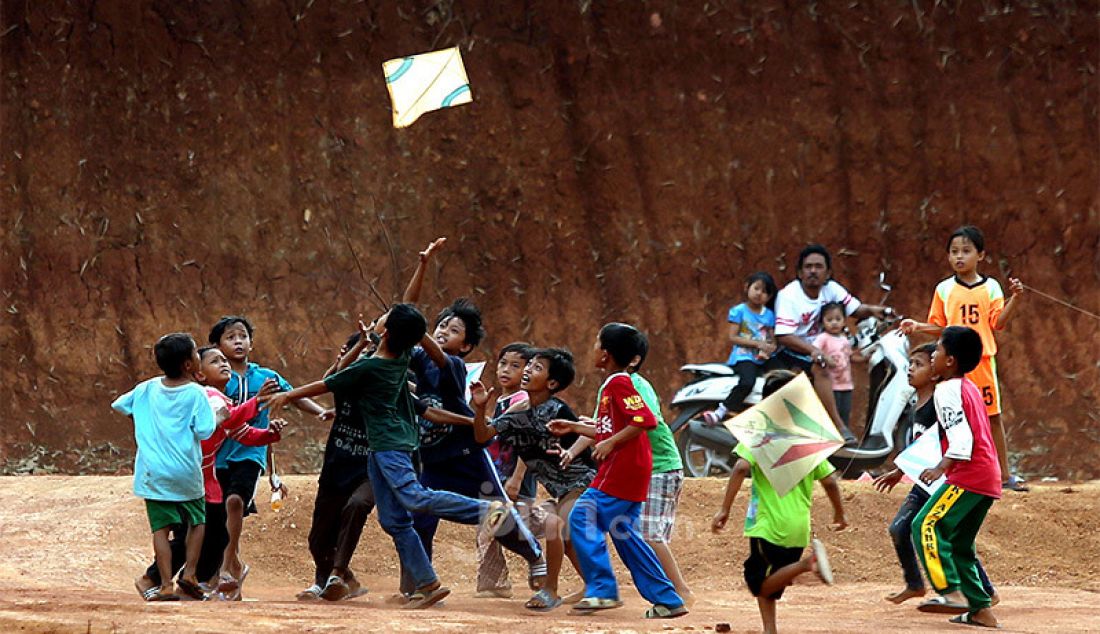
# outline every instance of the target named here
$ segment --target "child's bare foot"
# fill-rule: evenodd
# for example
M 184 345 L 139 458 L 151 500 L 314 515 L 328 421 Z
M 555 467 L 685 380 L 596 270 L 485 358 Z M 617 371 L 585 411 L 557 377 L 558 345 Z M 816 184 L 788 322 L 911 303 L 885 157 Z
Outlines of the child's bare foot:
M 689 609 L 693 607 L 696 601 L 694 593 L 689 590 L 685 590 L 683 591 L 678 591 L 678 593 L 682 599 L 684 607 L 689 608 Z
M 884 599 L 895 604 L 900 604 L 912 598 L 924 597 L 927 592 L 925 588 L 914 589 L 908 587 L 900 591 L 885 596 Z

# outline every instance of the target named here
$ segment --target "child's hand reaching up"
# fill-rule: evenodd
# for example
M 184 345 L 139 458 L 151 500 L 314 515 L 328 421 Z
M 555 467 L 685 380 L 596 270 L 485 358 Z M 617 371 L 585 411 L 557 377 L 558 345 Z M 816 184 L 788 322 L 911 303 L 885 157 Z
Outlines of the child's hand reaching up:
M 283 429 L 289 425 L 288 421 L 280 418 L 270 419 L 270 424 L 269 428 L 273 431 L 277 433 L 281 433 Z
M 425 262 L 429 260 L 434 251 L 442 247 L 445 243 L 447 239 L 446 237 L 440 237 L 429 244 L 424 250 L 419 253 L 420 262 Z
M 471 385 L 470 389 L 471 393 L 471 403 L 476 410 L 482 411 L 486 411 L 490 401 L 494 401 L 494 408 L 495 406 L 496 387 L 486 389 L 485 385 L 479 381 L 475 381 Z
M 1021 279 L 1009 277 L 1009 291 L 1011 297 L 1015 297 L 1023 293 L 1025 289 Z
M 279 385 L 276 379 L 270 378 L 265 380 L 256 396 L 258 403 L 263 404 L 269 401 L 272 397 L 274 395 L 279 392 Z

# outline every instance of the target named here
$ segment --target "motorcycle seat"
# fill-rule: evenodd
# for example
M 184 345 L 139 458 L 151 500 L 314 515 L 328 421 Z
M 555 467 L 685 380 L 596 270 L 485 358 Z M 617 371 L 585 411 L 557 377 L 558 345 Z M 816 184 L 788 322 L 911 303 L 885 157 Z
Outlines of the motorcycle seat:
M 703 364 L 686 364 L 679 369 L 684 372 L 691 372 L 696 374 L 718 376 L 732 376 L 734 373 L 730 367 L 722 363 L 707 363 Z

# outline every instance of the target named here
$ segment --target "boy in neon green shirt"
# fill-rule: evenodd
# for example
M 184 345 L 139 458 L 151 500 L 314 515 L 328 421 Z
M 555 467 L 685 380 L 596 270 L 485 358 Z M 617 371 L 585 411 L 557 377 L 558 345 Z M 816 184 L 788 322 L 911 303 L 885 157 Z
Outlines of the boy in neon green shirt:
M 828 584 L 832 584 L 832 574 L 821 542 L 812 538 L 810 525 L 813 483 L 820 480 L 834 508 L 833 530 L 843 530 L 847 525 L 840 493 L 833 467 L 826 461 L 820 464 L 788 493 L 780 498 L 757 464 L 747 447 L 739 443 L 734 452 L 738 458 L 731 473 L 722 506 L 713 518 L 711 528 L 716 534 L 726 526 L 732 504 L 746 476 L 750 476 L 752 481 L 751 497 L 746 515 L 744 535 L 750 539 L 750 555 L 744 564 L 744 575 L 747 586 L 757 600 L 766 634 L 777 633 L 776 603 L 797 576 L 812 571 Z M 763 393 L 765 399 L 793 378 L 795 374 L 779 369 L 768 374 Z M 802 558 L 803 549 L 812 543 L 812 552 Z

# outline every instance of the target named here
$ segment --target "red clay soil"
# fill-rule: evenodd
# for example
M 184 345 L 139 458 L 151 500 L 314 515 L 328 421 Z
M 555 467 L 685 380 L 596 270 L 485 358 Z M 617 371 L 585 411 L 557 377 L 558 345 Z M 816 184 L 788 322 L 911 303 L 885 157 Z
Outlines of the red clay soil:
M 397 561 L 391 541 L 370 517 L 351 568 L 371 589 L 367 597 L 338 604 L 300 604 L 293 595 L 311 582 L 312 568 L 306 544 L 315 487 L 313 476 L 290 476 L 291 497 L 279 514 L 263 508 L 259 517 L 246 520 L 242 556 L 252 566 L 243 604 L 143 604 L 131 583 L 149 562 L 151 546 L 142 504 L 130 494 L 131 477 L 0 477 L 0 632 L 163 632 L 492 631 L 552 632 L 603 631 L 708 631 L 719 622 L 731 623 L 734 632 L 760 631 L 755 602 L 743 585 L 741 564 L 748 552 L 739 528 L 747 497 L 740 496 L 725 534 L 713 535 L 706 528 L 721 498 L 724 480 L 690 479 L 685 489 L 672 546 L 687 580 L 700 597 L 689 616 L 673 622 L 647 622 L 640 617 L 647 606 L 631 586 L 628 573 L 615 562 L 626 606 L 604 615 L 584 618 L 570 616 L 565 608 L 534 615 L 521 606 L 527 595 L 523 561 L 510 559 L 516 598 L 508 600 L 473 599 L 476 564 L 472 528 L 442 522 L 434 556 L 439 575 L 454 590 L 444 606 L 415 614 L 386 604 L 386 599 L 397 590 Z M 996 612 L 1008 632 L 1095 632 L 1100 622 L 1100 534 L 1094 528 L 1100 505 L 1100 482 L 1082 484 L 1041 485 L 1028 494 L 1013 494 L 995 504 L 978 539 L 980 555 L 1003 600 Z M 832 513 L 822 492 L 816 494 L 814 521 L 829 550 L 838 583 L 832 588 L 807 579 L 788 590 L 779 607 L 779 623 L 786 632 L 912 632 L 961 631 L 943 616 L 919 614 L 912 603 L 897 607 L 881 598 L 902 586 L 901 575 L 885 528 L 905 492 L 882 495 L 863 482 L 842 483 L 850 528 L 838 534 L 824 530 Z M 562 588 L 580 588 L 576 575 L 568 569 Z
M 946 275 L 944 239 L 961 222 L 980 224 L 990 245 L 983 271 L 1002 278 L 1008 269 L 1032 286 L 1100 313 L 1100 220 L 1096 2 L 781 2 L 490 1 L 183 3 L 164 0 L 129 3 L 5 0 L 0 11 L 0 290 L 3 294 L 0 462 L 5 472 L 125 472 L 132 458 L 131 428 L 107 406 L 114 396 L 155 371 L 149 348 L 161 333 L 186 329 L 201 339 L 219 315 L 241 312 L 257 324 L 255 359 L 300 384 L 318 378 L 360 313 L 377 313 L 367 279 L 389 298 L 398 296 L 422 246 L 440 234 L 451 240 L 428 279 L 424 300 L 432 313 L 457 296 L 470 295 L 484 308 L 489 335 L 473 359 L 517 338 L 574 349 L 583 372 L 565 398 L 586 410 L 598 380 L 589 367 L 594 332 L 606 320 L 629 320 L 649 332 L 654 346 L 646 370 L 666 399 L 680 382 L 679 364 L 726 357 L 724 312 L 740 299 L 743 277 L 760 268 L 788 281 L 799 247 L 818 240 L 833 249 L 836 276 L 863 299 L 877 299 L 876 274 L 885 269 L 897 289 L 891 300 L 903 313 L 924 314 L 935 282 Z M 1100 477 L 1099 322 L 1032 295 L 999 341 L 1006 421 L 1013 458 L 1025 474 L 1081 478 Z M 408 129 L 394 130 L 380 64 L 388 58 L 460 44 L 475 103 L 427 116 Z M 314 470 L 325 429 L 306 421 L 289 434 L 287 469 Z

